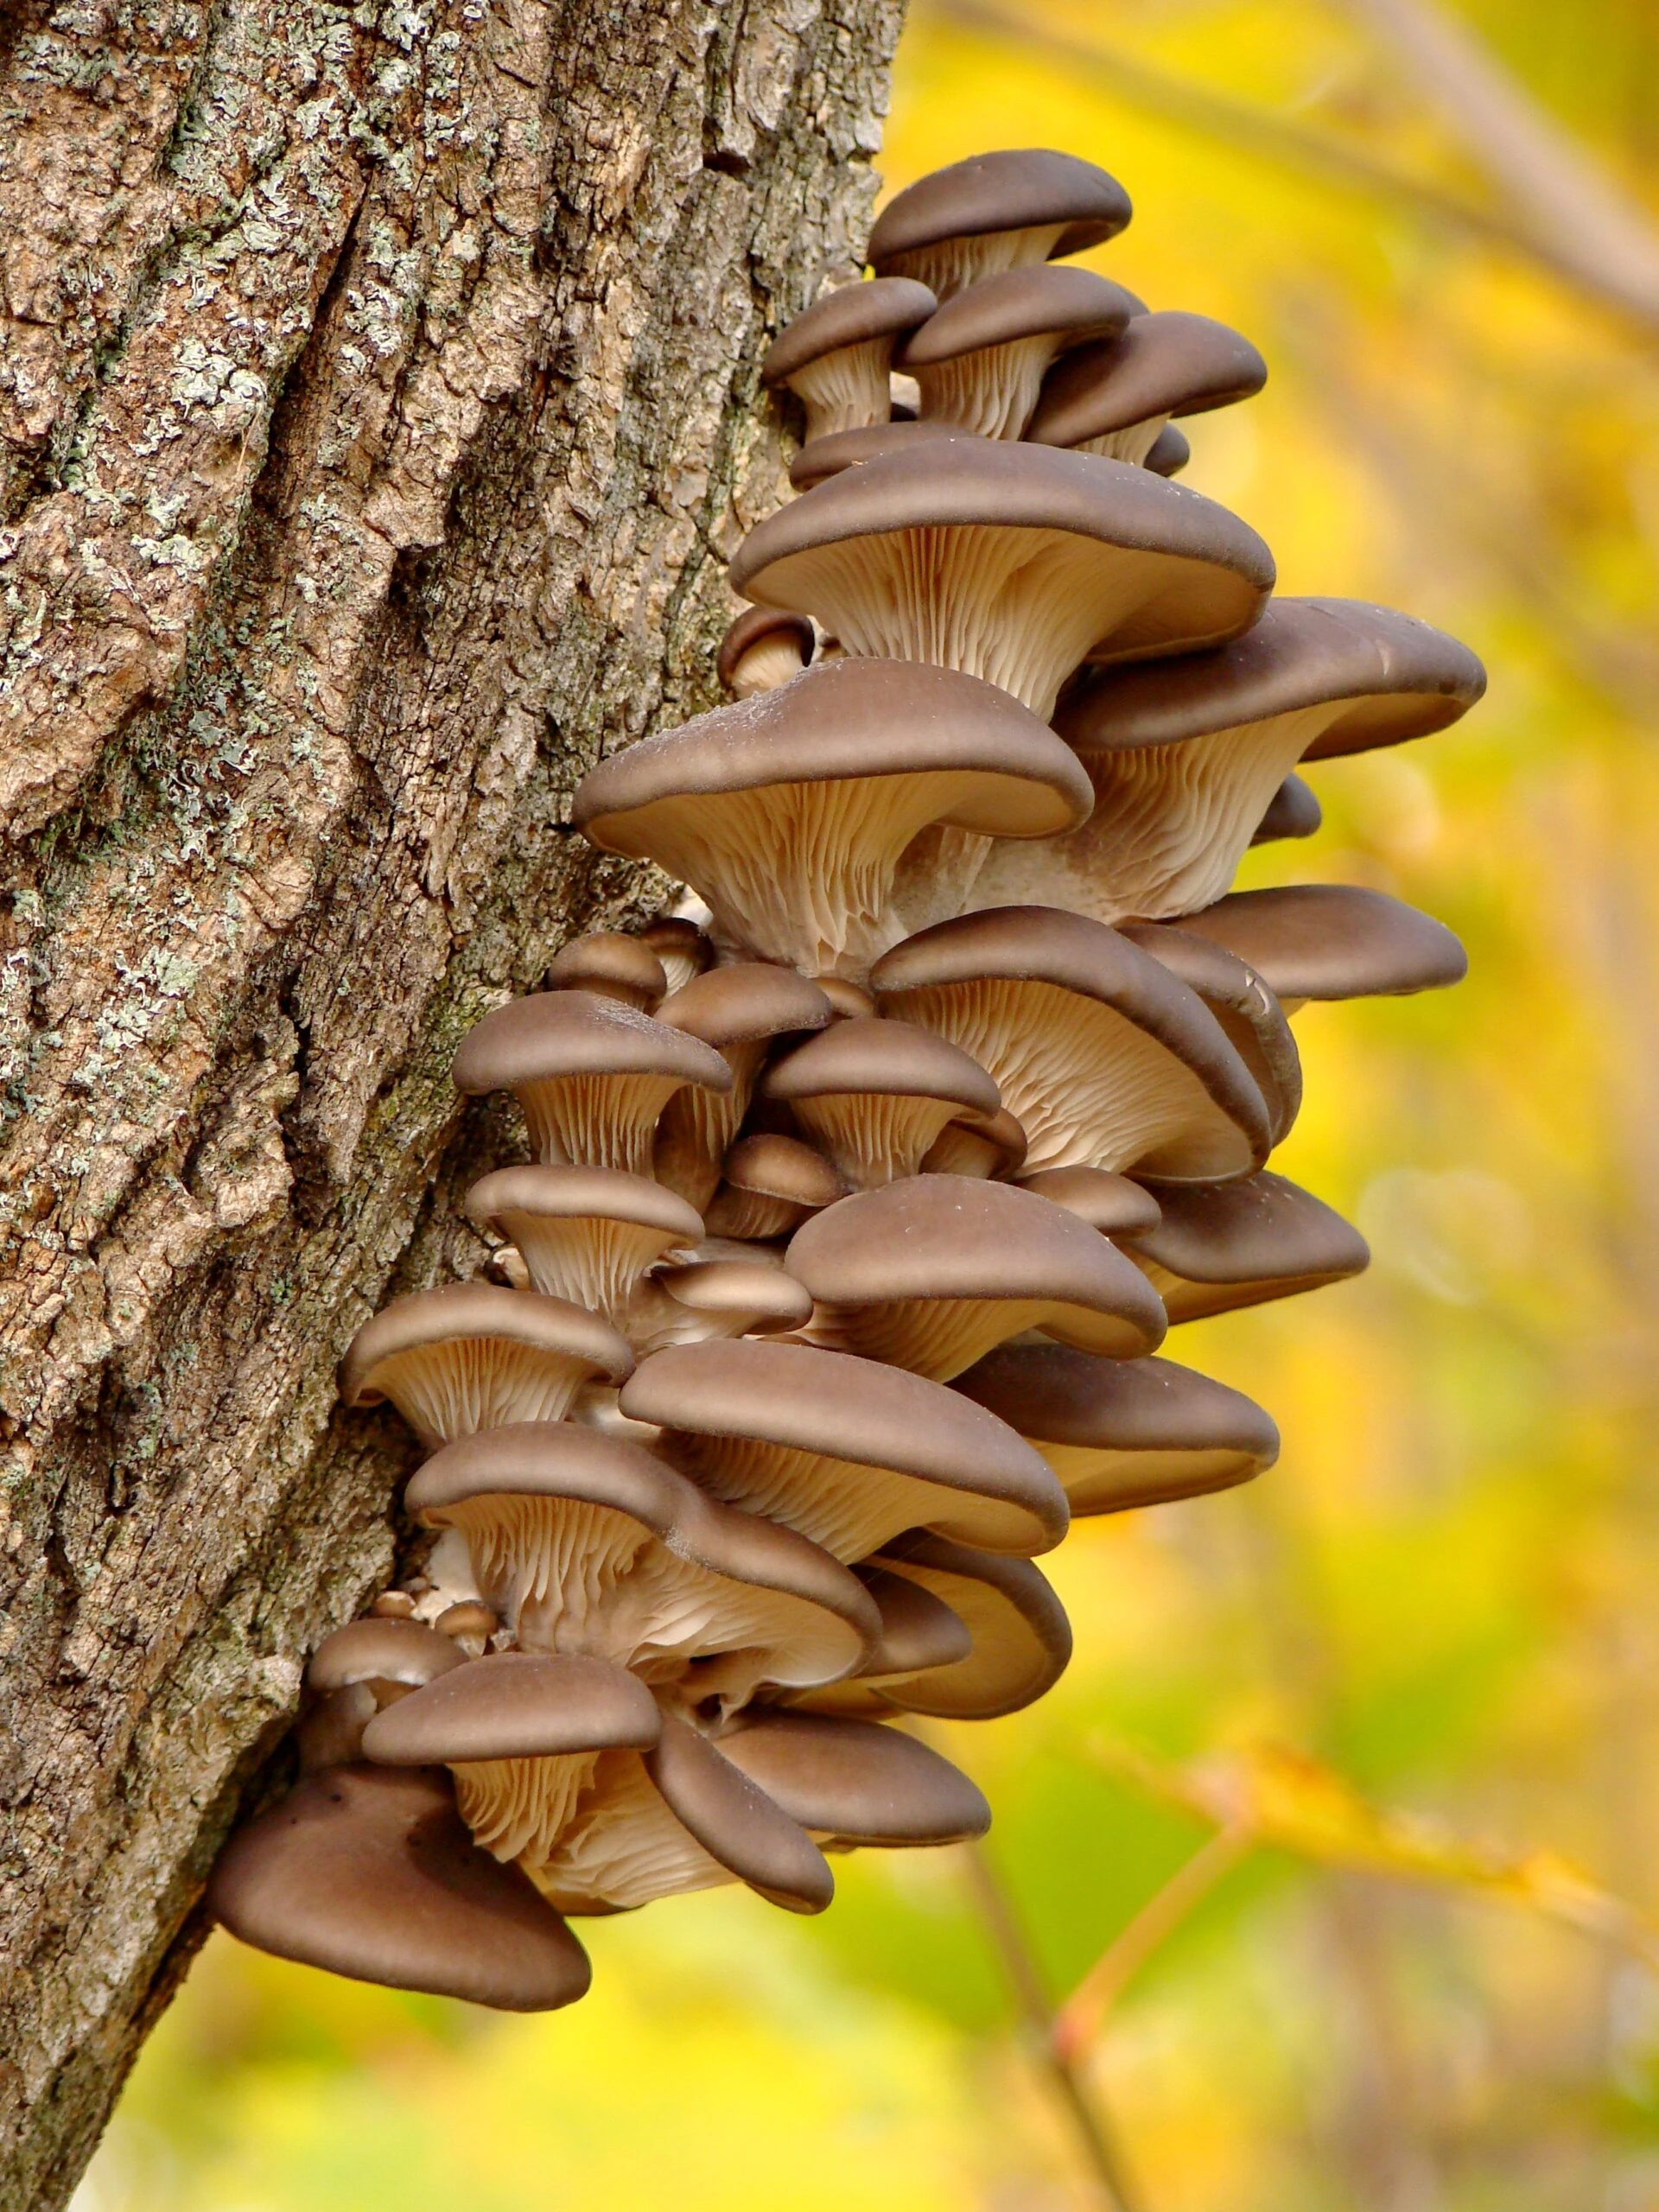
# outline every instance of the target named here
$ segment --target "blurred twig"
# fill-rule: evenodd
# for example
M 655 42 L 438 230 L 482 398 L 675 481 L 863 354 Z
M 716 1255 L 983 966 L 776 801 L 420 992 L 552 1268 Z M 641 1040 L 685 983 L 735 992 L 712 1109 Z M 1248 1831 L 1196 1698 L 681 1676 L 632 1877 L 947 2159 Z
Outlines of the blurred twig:
M 1069 2114 L 1105 2204 L 1114 2212 L 1141 2212 L 1141 2207 L 1111 2129 L 1077 2063 L 1060 2046 L 1052 2005 L 1019 1917 L 987 1854 L 976 1844 L 967 1845 L 964 1853 L 969 1885 L 981 1916 L 996 1948 L 1017 2000 L 1024 2027 L 1036 2057 Z
M 1643 321 L 1659 327 L 1659 237 L 1644 211 L 1635 206 L 1472 33 L 1431 0 L 1342 0 L 1354 18 L 1392 48 L 1426 98 L 1437 105 L 1467 150 L 1558 262 L 1577 269 L 1586 286 L 1622 302 Z
M 1326 134 L 1157 67 L 1119 48 L 1069 38 L 983 0 L 932 0 L 936 14 L 963 29 L 1054 65 L 1128 103 L 1206 137 L 1345 188 L 1394 201 L 1436 226 L 1508 248 L 1643 327 L 1650 335 L 1659 334 L 1659 295 L 1649 299 L 1630 282 L 1614 281 L 1609 267 L 1576 250 L 1572 238 L 1539 229 L 1528 211 L 1484 208 Z

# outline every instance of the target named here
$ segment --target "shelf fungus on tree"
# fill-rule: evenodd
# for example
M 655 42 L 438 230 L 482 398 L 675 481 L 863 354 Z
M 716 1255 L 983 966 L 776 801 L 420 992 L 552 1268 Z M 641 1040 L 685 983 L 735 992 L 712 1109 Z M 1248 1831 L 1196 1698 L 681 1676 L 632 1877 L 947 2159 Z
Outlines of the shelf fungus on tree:
M 1209 318 L 1177 310 L 1135 316 L 1121 332 L 1063 355 L 1047 372 L 1024 434 L 1032 441 L 1145 465 L 1171 417 L 1189 416 L 1235 404 L 1260 391 L 1267 379 L 1268 366 L 1256 349 L 1236 332 Z
M 1246 1064 L 1203 1001 L 1155 958 L 1108 926 L 1061 911 L 1033 906 L 988 910 L 934 926 L 887 954 L 871 974 L 883 1010 L 955 1043 L 992 1074 L 1003 1102 L 1027 1133 L 1027 1171 L 1071 1165 L 1138 1171 L 1173 1180 L 1209 1181 L 1249 1172 L 1265 1160 L 1270 1141 L 1271 1112 Z
M 474 1282 L 449 1285 L 397 1299 L 359 1329 L 340 1364 L 340 1395 L 349 1408 L 391 1402 L 429 1448 L 489 1427 L 525 1421 L 562 1421 L 582 1384 L 596 1378 L 619 1383 L 632 1370 L 634 1357 L 626 1339 L 602 1317 L 562 1298 Z
M 543 1164 L 583 1165 L 647 1174 L 658 1120 L 670 1098 L 688 1084 L 724 1093 L 731 1088 L 731 1071 L 717 1052 L 696 1039 L 617 1001 L 579 989 L 537 994 L 510 1002 L 485 1017 L 471 1030 L 456 1055 L 452 1073 L 458 1090 L 477 1096 L 504 1089 L 512 1091 L 524 1115 L 532 1148 Z
M 1118 336 L 1139 305 L 1131 294 L 1088 270 L 1039 264 L 1000 273 L 959 291 L 910 334 L 896 357 L 896 365 L 916 378 L 920 396 L 920 419 L 943 419 L 976 435 L 1010 440 L 1022 436 L 1052 365 L 1071 348 Z
M 1116 237 L 1131 219 L 1131 203 L 1126 191 L 1109 173 L 1076 156 L 1048 149 L 1018 149 L 979 155 L 931 173 L 898 194 L 879 217 L 871 232 L 868 259 L 879 275 L 903 275 L 928 284 L 941 301 L 1000 270 L 1037 264 L 1080 252 Z
M 1116 1512 L 1213 1492 L 1248 1481 L 1271 1465 L 1279 1455 L 1280 1435 L 1269 1416 L 1244 1395 L 1190 1369 L 1161 1358 L 1120 1362 L 1057 1344 L 1032 1344 L 1001 1347 L 957 1379 L 956 1387 L 1014 1428 L 1046 1458 L 1065 1489 L 1074 1518 Z
M 1004 1341 L 1033 1328 L 1118 1358 L 1132 1358 L 1154 1351 L 1166 1331 L 1166 1313 L 1139 1268 L 1077 1214 L 1030 1191 L 993 1181 L 924 1173 L 844 1200 L 815 1217 L 791 1240 L 787 1263 L 816 1301 L 805 1340 L 948 1382 Z
M 1369 1249 L 1360 1233 L 1325 1203 L 1281 1176 L 1266 1172 L 1232 1182 L 1160 1192 L 1161 1217 L 1156 1229 L 1141 1234 L 1127 1245 L 1160 1293 L 1173 1324 L 1311 1291 L 1357 1274 L 1369 1264 Z
M 895 350 L 939 305 L 929 287 L 906 276 L 891 276 L 839 286 L 795 318 L 772 345 L 761 365 L 761 384 L 769 390 L 785 386 L 799 398 L 805 410 L 804 442 L 886 423 L 890 407 L 890 372 Z
M 919 832 L 938 823 L 980 835 L 1045 837 L 1082 821 L 1091 801 L 1087 779 L 1068 747 L 1002 691 L 938 667 L 846 659 L 809 670 L 791 682 L 632 747 L 593 770 L 578 788 L 573 818 L 598 845 L 634 857 L 647 857 L 692 884 L 713 910 L 716 940 L 812 975 L 823 970 L 861 980 L 871 960 L 905 933 L 888 901 L 899 858 Z
M 998 685 L 1046 721 L 1062 684 L 1086 656 L 1125 659 L 1197 650 L 1231 639 L 1252 623 L 1274 582 L 1273 559 L 1261 538 L 1225 509 L 1139 467 L 1058 448 L 963 436 L 887 452 L 822 481 L 750 531 L 730 565 L 733 587 L 755 601 L 808 613 L 835 635 L 849 655 L 934 664 Z
M 484 1016 L 454 1058 L 457 1088 L 518 1099 L 533 1163 L 482 1162 L 466 1203 L 497 1276 L 399 1296 L 357 1332 L 340 1371 L 347 1406 L 395 1405 L 429 1452 L 404 1492 L 419 1566 L 321 1643 L 305 1674 L 296 1790 L 232 1839 L 212 1881 L 210 1909 L 246 1941 L 344 1973 L 507 2007 L 564 2004 L 587 1987 L 588 1962 L 563 1922 L 732 1882 L 799 1912 L 830 1903 L 830 1852 L 934 1846 L 982 1833 L 989 1810 L 973 1782 L 902 1729 L 906 1713 L 968 1721 L 1016 1713 L 1053 1686 L 1072 1649 L 1065 1611 L 1033 1557 L 1059 1544 L 1070 1521 L 1224 1491 L 1273 1465 L 1278 1432 L 1249 1397 L 1154 1354 L 1170 1324 L 1314 1289 L 1365 1265 L 1357 1232 L 1267 1165 L 1298 1115 L 1303 1071 L 1287 1019 L 1303 1001 L 1408 993 L 1457 981 L 1465 955 L 1449 929 L 1379 892 L 1323 883 L 1233 893 L 1248 846 L 1318 830 L 1307 765 L 1443 729 L 1481 694 L 1475 657 L 1427 624 L 1348 600 L 1271 599 L 1272 556 L 1244 521 L 1168 480 L 1190 457 L 1175 420 L 1259 389 L 1264 365 L 1238 334 L 1053 261 L 1115 236 L 1130 207 L 1113 178 L 1071 156 L 1028 149 L 960 162 L 897 195 L 871 235 L 875 280 L 833 290 L 781 334 L 763 372 L 807 409 L 794 499 L 741 540 L 728 580 L 753 605 L 728 628 L 715 671 L 734 702 L 613 754 L 582 779 L 573 819 L 599 849 L 663 868 L 687 887 L 676 909 L 634 931 L 591 931 L 555 952 L 538 990 Z

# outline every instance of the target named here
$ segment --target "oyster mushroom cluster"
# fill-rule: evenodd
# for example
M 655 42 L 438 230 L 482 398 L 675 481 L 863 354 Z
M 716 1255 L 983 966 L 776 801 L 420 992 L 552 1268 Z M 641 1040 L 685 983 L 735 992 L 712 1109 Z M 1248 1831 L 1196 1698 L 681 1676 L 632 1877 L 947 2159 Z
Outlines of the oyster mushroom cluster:
M 1070 1630 L 1036 1560 L 1075 1518 L 1218 1491 L 1272 1464 L 1276 1430 L 1250 1400 L 1158 1352 L 1170 1325 L 1352 1275 L 1367 1255 L 1350 1225 L 1268 1166 L 1301 1099 L 1291 1016 L 1304 1003 L 1454 982 L 1463 952 L 1442 925 L 1377 893 L 1325 885 L 1240 893 L 1229 887 L 1249 845 L 1319 825 L 1304 765 L 1441 729 L 1479 696 L 1483 671 L 1462 645 L 1404 615 L 1340 599 L 1274 599 L 1269 551 L 1244 522 L 1171 480 L 1187 455 L 1177 418 L 1249 397 L 1266 372 L 1246 340 L 1067 262 L 1123 228 L 1130 207 L 1114 179 L 1074 157 L 1035 151 L 990 155 L 926 177 L 889 205 L 871 237 L 872 279 L 830 291 L 777 339 L 763 375 L 804 410 L 793 498 L 738 549 L 730 579 L 752 605 L 727 633 L 718 671 L 734 702 L 606 760 L 578 788 L 575 821 L 602 850 L 654 862 L 690 889 L 683 910 L 633 937 L 599 933 L 565 947 L 537 993 L 486 1015 L 455 1058 L 459 1090 L 516 1099 L 531 1160 L 485 1174 L 466 1199 L 495 1275 L 398 1299 L 359 1332 L 340 1371 L 348 1405 L 392 1404 L 428 1450 L 404 1503 L 435 1541 L 420 1573 L 327 1639 L 311 1662 L 298 1787 L 229 1845 L 211 1891 L 217 1916 L 250 1942 L 347 1974 L 520 2008 L 568 2002 L 588 1975 L 569 1921 L 728 1881 L 798 1911 L 829 1902 L 833 1853 L 970 1837 L 989 1820 L 975 1786 L 902 1723 L 907 1714 L 988 1719 L 1028 1705 L 1065 1666 Z

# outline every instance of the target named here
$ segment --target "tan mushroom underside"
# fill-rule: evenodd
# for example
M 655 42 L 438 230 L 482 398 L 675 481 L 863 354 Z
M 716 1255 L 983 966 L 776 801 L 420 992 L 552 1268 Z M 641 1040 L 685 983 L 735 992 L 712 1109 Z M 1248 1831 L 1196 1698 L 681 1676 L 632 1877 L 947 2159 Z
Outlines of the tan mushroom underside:
M 782 686 L 801 672 L 804 664 L 798 640 L 785 632 L 764 636 L 743 652 L 733 671 L 728 687 L 734 698 L 740 701 Z M 680 982 L 670 981 L 669 990 L 678 988 L 697 971 L 683 960 L 679 969 Z
M 1109 924 L 1128 918 L 1161 919 L 1195 912 L 1224 897 L 1274 795 L 1310 744 L 1339 710 L 1325 703 L 1165 745 L 1084 753 L 1096 794 L 1096 810 L 1082 829 L 1027 848 L 1020 842 L 999 840 L 974 880 L 970 903 L 975 909 L 1033 902 L 1061 906 Z
M 721 1164 L 741 1126 L 770 1039 L 746 1039 L 721 1048 L 734 1077 L 732 1090 L 726 1094 L 689 1084 L 668 1103 L 658 1126 L 653 1149 L 653 1172 L 656 1178 L 702 1213 L 719 1186 Z
M 524 1082 L 514 1086 L 535 1156 L 543 1164 L 591 1166 L 649 1176 L 656 1128 L 665 1104 L 683 1084 L 682 1077 L 639 1073 L 589 1074 Z
M 1009 229 L 945 239 L 886 258 L 881 265 L 883 275 L 908 276 L 929 286 L 941 303 L 973 283 L 1013 269 L 1046 262 L 1070 225 L 1064 223 Z
M 828 1155 L 852 1189 L 861 1191 L 878 1188 L 913 1175 L 944 1128 L 963 1112 L 957 1103 L 904 1095 L 857 1093 L 792 1099 L 789 1103 L 794 1116 Z
M 830 1680 L 855 1662 L 860 1648 L 856 1631 L 837 1616 L 803 1598 L 739 1580 L 675 1553 L 649 1529 L 619 1510 L 583 1500 L 493 1493 L 448 1506 L 442 1518 L 465 1533 L 480 1594 L 510 1626 L 522 1649 L 534 1652 L 600 1657 L 632 1668 L 653 1683 L 676 1681 L 690 1662 L 715 1653 L 747 1656 L 751 1679 L 802 1683 Z
M 786 380 L 807 410 L 806 442 L 887 422 L 890 410 L 889 371 L 895 338 L 889 334 L 837 348 L 797 369 Z
M 1114 547 L 1074 532 L 1020 526 L 962 524 L 912 528 L 854 537 L 779 559 L 764 573 L 767 603 L 799 604 L 830 630 L 850 654 L 931 663 L 976 676 L 1011 693 L 1046 721 L 1052 716 L 1059 686 L 1091 651 L 1189 565 L 1175 557 Z
M 558 1910 L 573 1913 L 610 1908 L 632 1909 L 662 1897 L 733 1883 L 737 1878 L 698 1844 L 663 1800 L 637 1751 L 613 1751 L 598 1754 L 592 1782 L 579 1808 L 546 1850 L 522 1859 L 525 1872 Z
M 896 994 L 891 1010 L 957 1045 L 992 1073 L 1005 1107 L 1025 1128 L 1028 1148 L 1022 1174 L 1062 1166 L 1090 1166 L 1121 1172 L 1198 1133 L 1214 1141 L 1217 1157 L 1231 1160 L 1215 1178 L 1246 1172 L 1253 1164 L 1249 1140 L 1228 1121 L 1185 1063 L 1158 1040 L 1100 1001 L 1046 983 L 985 979 Z
M 396 1354 L 378 1363 L 372 1374 L 373 1388 L 391 1401 L 423 1443 L 432 1447 L 490 1428 L 524 1421 L 557 1422 L 565 1417 L 579 1389 L 595 1372 L 593 1360 L 501 1338 L 453 1338 Z
M 817 1346 L 869 1357 L 944 1382 L 951 1380 L 1000 1345 L 1065 1313 L 1080 1320 L 1076 1310 L 1058 1306 L 1052 1300 L 1030 1299 L 940 1299 L 897 1300 L 844 1307 L 817 1307 L 803 1338 Z M 1144 1334 L 1126 1322 L 1109 1344 L 1102 1340 L 1096 1348 L 1116 1356 L 1131 1356 L 1145 1348 Z M 1103 1338 L 1109 1332 L 1109 1318 L 1090 1316 L 1100 1325 L 1096 1334 Z
M 513 1239 L 534 1289 L 584 1306 L 620 1326 L 636 1284 L 652 1265 L 677 1244 L 672 1234 L 646 1224 L 597 1216 L 551 1216 L 504 1209 L 498 1217 L 502 1230 Z
M 1081 442 L 1074 449 L 1141 466 L 1170 418 L 1160 414 Z
M 1220 1446 L 1188 1449 L 1128 1449 L 1061 1444 L 1028 1438 L 1052 1467 L 1065 1491 L 1075 1517 L 1125 1510 L 1200 1495 L 1230 1486 L 1246 1478 L 1260 1463 L 1236 1448 Z
M 1038 403 L 1044 376 L 1065 342 L 1060 334 L 1044 332 L 914 368 L 923 417 L 945 420 L 969 434 L 1005 440 L 1020 438 Z

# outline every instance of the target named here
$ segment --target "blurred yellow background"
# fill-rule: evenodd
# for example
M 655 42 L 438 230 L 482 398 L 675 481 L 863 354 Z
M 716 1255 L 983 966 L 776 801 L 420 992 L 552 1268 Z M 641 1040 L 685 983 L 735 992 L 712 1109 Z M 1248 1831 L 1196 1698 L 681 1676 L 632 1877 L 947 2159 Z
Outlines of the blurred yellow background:
M 1041 1707 L 950 1739 L 996 1807 L 988 1860 L 1058 2001 L 1120 1937 L 1076 2062 L 1135 2212 L 1643 2212 L 1659 2204 L 1659 312 L 1625 311 L 1494 181 L 1489 161 L 1380 26 L 1384 0 L 1001 0 L 1001 14 L 918 0 L 899 57 L 885 171 L 891 188 L 973 150 L 1048 143 L 1102 162 L 1132 191 L 1133 227 L 1089 259 L 1149 301 L 1219 315 L 1261 345 L 1274 374 L 1259 400 L 1192 423 L 1190 484 L 1233 505 L 1274 544 L 1284 589 L 1379 598 L 1466 637 L 1493 672 L 1487 702 L 1450 734 L 1313 771 L 1327 822 L 1316 841 L 1253 854 L 1245 881 L 1337 879 L 1384 887 L 1448 920 L 1470 947 L 1470 982 L 1442 997 L 1309 1009 L 1299 1020 L 1309 1103 L 1278 1165 L 1359 1220 L 1376 1260 L 1357 1283 L 1182 1331 L 1166 1349 L 1251 1392 L 1281 1421 L 1282 1463 L 1245 1492 L 1080 1527 L 1051 1562 L 1079 1645 L 1070 1675 Z M 569 2013 L 521 2021 L 332 1980 L 213 1942 L 145 2053 L 76 2212 L 1079 2212 L 1110 2201 L 1015 2009 L 960 1853 L 842 1860 L 837 1904 L 811 1923 L 723 1892 L 589 1926 L 595 1993 Z M 1465 0 L 1455 21 L 1659 230 L 1659 13 L 1649 0 Z

